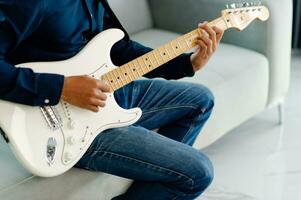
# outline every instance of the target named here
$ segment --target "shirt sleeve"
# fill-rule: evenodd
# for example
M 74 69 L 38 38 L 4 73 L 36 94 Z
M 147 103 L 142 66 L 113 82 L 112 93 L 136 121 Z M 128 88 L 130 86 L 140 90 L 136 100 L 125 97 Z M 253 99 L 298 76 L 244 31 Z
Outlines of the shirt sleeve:
M 185 77 L 193 76 L 194 74 L 193 68 L 190 59 L 191 54 L 183 54 L 178 57 L 174 59 L 154 70 L 144 76 L 148 78 L 152 78 L 161 77 L 167 79 L 179 79 Z M 137 42 L 130 40 L 126 40 L 124 39 L 115 44 L 112 49 L 111 53 L 111 57 L 114 64 L 119 66 L 124 64 L 153 50 L 153 49 L 144 46 Z
M 14 50 L 19 44 L 37 29 L 43 17 L 42 15 L 44 8 L 44 1 L 14 1 L 8 0 L 6 1 L 0 1 L 0 75 L 1 79 L 0 84 L 0 99 L 22 104 L 34 106 L 55 105 L 59 102 L 64 82 L 64 76 L 55 74 L 35 73 L 31 68 L 19 68 L 10 63 L 6 59 L 10 52 Z

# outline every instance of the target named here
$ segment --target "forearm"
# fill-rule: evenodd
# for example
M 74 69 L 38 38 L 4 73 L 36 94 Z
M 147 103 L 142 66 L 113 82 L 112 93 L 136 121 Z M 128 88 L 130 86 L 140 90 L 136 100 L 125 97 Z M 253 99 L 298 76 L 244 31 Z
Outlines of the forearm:
M 64 82 L 64 76 L 55 74 L 48 74 L 34 73 L 31 69 L 27 68 L 18 68 L 4 61 L 0 61 L 0 72 L 1 76 L 0 89 L 0 99 L 32 106 L 56 105 L 59 102 Z

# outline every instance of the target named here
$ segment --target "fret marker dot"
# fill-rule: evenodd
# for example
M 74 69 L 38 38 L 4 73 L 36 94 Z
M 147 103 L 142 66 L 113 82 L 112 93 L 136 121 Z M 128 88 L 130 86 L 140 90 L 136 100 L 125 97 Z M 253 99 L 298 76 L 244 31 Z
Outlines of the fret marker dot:
M 125 73 L 125 76 L 127 76 L 127 73 Z

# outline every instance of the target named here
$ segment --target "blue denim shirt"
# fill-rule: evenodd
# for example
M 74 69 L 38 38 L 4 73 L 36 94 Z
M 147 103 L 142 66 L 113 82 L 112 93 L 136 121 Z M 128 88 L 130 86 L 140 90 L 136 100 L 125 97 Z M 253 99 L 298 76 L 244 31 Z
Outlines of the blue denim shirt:
M 33 106 L 53 105 L 57 104 L 60 98 L 65 76 L 57 74 L 37 73 L 28 68 L 15 68 L 16 64 L 28 62 L 64 60 L 73 56 L 79 52 L 93 36 L 105 29 L 114 27 L 119 28 L 124 30 L 108 5 L 106 1 L 98 0 L 0 0 L 0 99 Z M 146 75 L 147 78 L 162 77 L 168 79 L 177 79 L 186 76 L 193 76 L 193 72 L 189 57 L 189 55 L 185 54 Z M 117 65 L 121 65 L 152 50 L 138 43 L 131 40 L 127 37 L 114 45 L 111 53 L 112 61 Z M 50 101 L 47 104 L 46 98 Z

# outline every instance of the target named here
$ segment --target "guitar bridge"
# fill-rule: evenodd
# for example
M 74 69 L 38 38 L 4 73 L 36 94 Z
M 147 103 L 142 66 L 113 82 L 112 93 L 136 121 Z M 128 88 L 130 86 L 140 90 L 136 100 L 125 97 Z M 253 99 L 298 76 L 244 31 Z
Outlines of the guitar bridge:
M 47 123 L 51 130 L 55 131 L 59 129 L 63 126 L 62 121 L 58 113 L 54 107 L 48 106 L 44 106 L 46 107 L 41 107 L 40 109 Z

